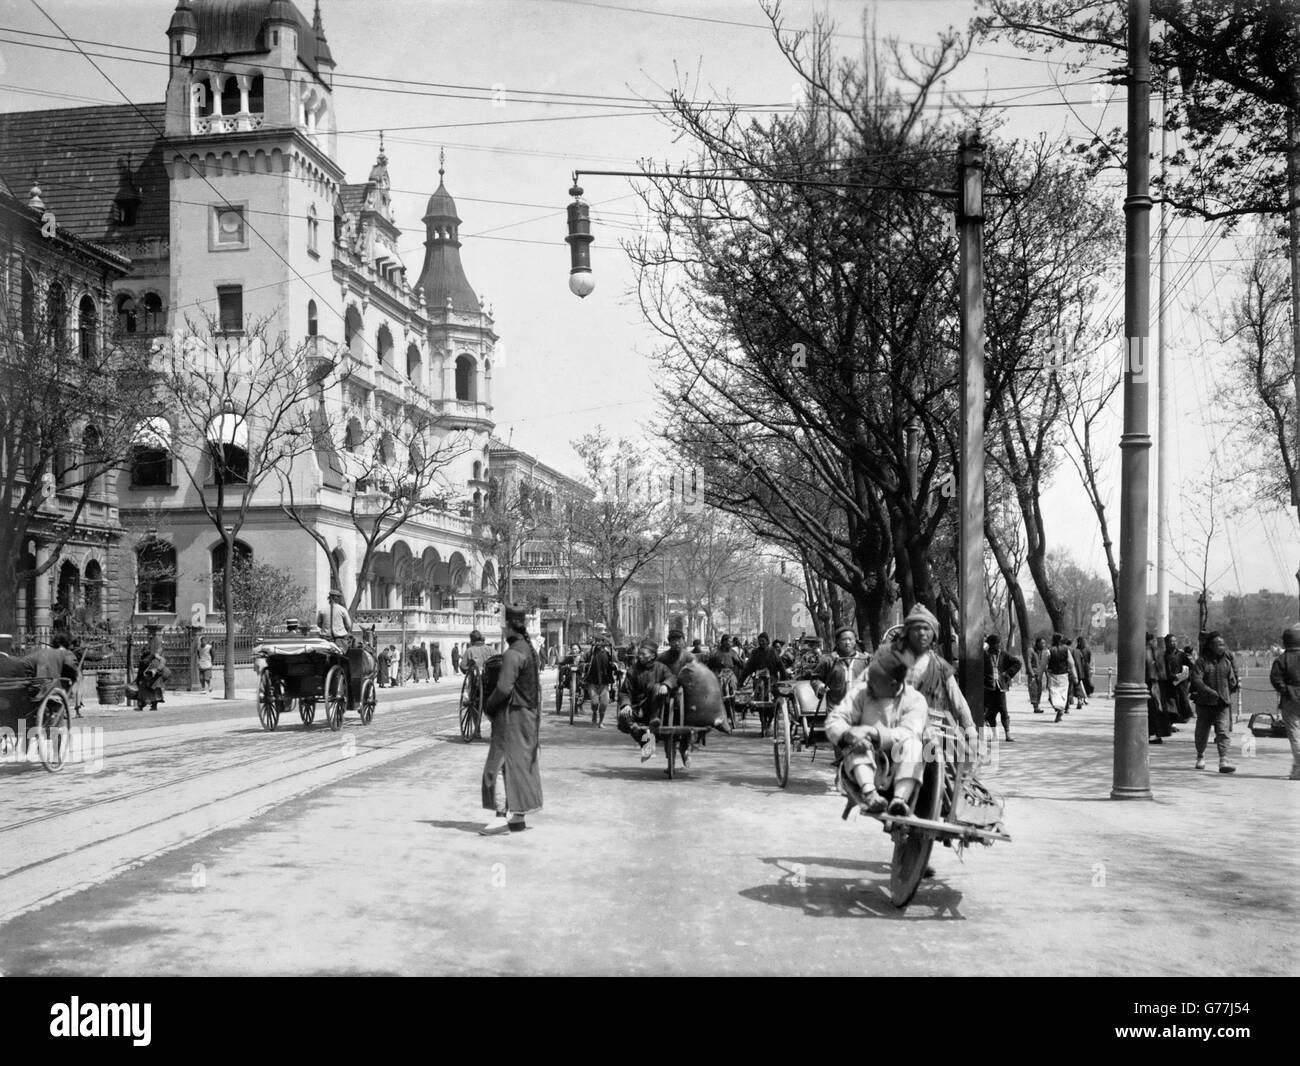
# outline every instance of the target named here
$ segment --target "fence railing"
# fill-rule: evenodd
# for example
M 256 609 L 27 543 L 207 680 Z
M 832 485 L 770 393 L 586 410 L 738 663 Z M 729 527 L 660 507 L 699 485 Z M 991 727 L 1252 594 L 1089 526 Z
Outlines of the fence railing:
M 141 654 L 155 637 L 165 659 L 173 671 L 187 668 L 195 646 L 193 630 L 170 627 L 151 632 L 143 628 L 85 635 L 80 644 L 87 652 L 84 668 L 87 672 L 126 669 L 129 645 L 132 669 L 138 668 Z M 214 668 L 223 667 L 229 653 L 237 666 L 251 665 L 253 661 L 252 649 L 267 637 L 246 633 L 236 633 L 230 641 L 223 631 L 205 630 L 204 634 L 213 646 Z M 49 627 L 17 634 L 15 645 L 22 644 L 29 647 L 47 643 L 52 632 Z

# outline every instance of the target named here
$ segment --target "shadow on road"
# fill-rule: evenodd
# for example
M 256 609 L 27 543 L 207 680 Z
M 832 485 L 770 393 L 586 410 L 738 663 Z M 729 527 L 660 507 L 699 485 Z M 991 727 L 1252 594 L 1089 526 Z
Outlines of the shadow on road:
M 911 903 L 903 910 L 894 906 L 889 897 L 889 864 L 881 861 L 864 861 L 817 857 L 782 858 L 768 857 L 761 860 L 783 871 L 785 875 L 780 881 L 740 890 L 740 895 L 755 902 L 798 909 L 808 917 L 851 917 L 922 921 L 967 920 L 957 909 L 964 895 L 940 881 L 928 880 L 922 883 Z M 805 871 L 813 866 L 861 871 L 869 877 L 809 876 Z
M 418 824 L 423 824 L 438 829 L 448 829 L 468 833 L 477 834 L 485 823 L 481 821 L 462 821 L 418 819 Z

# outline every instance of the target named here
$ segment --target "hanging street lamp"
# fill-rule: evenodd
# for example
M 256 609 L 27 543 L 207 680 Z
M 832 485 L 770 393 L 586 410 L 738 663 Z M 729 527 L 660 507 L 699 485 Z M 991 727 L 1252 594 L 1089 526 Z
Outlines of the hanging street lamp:
M 570 291 L 582 299 L 587 296 L 596 288 L 591 269 L 590 245 L 593 240 L 589 215 L 589 205 L 581 199 L 583 189 L 579 186 L 575 175 L 574 184 L 568 192 L 575 200 L 567 207 L 568 223 L 568 233 L 566 240 L 571 250 L 571 267 L 569 285 Z

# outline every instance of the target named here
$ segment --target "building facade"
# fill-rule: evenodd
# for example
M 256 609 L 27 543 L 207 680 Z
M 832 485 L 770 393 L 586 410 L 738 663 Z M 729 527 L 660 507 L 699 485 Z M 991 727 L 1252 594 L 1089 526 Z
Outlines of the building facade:
M 349 183 L 338 161 L 334 63 L 318 2 L 311 20 L 290 0 L 181 0 L 166 30 L 170 67 L 164 103 L 10 114 L 0 118 L 0 139 L 10 151 L 0 174 L 39 167 L 60 223 L 131 259 L 130 273 L 113 283 L 111 302 L 119 331 L 153 335 L 159 345 L 179 345 L 197 317 L 209 324 L 209 333 L 237 342 L 254 324 L 300 353 L 304 367 L 325 361 L 340 368 L 342 380 L 315 399 L 322 439 L 257 488 L 234 550 L 235 558 L 288 570 L 322 607 L 335 574 L 362 622 L 378 624 L 381 636 L 463 639 L 471 628 L 497 625 L 494 562 L 482 552 L 474 513 L 486 493 L 494 332 L 492 315 L 470 286 L 460 260 L 459 217 L 441 171 L 425 212 L 425 256 L 419 275 L 410 276 L 400 253 L 383 142 L 365 182 Z M 137 622 L 187 622 L 194 604 L 217 610 L 226 551 L 221 533 L 199 507 L 216 474 L 209 468 L 195 485 L 179 469 L 180 448 L 254 448 L 259 412 L 234 410 L 200 441 L 182 442 L 178 418 L 166 416 L 141 427 L 133 461 L 116 483 L 125 524 L 149 527 L 130 545 L 137 569 L 175 567 L 173 583 L 148 583 L 120 608 Z M 374 551 L 369 575 L 361 576 L 369 518 L 382 506 L 383 470 L 358 477 L 359 455 L 373 445 L 396 470 L 440 451 L 455 453 L 430 469 L 425 492 L 436 504 L 415 513 Z M 399 426 L 407 428 L 401 456 L 386 454 Z M 292 491 L 296 523 L 280 507 L 287 488 Z

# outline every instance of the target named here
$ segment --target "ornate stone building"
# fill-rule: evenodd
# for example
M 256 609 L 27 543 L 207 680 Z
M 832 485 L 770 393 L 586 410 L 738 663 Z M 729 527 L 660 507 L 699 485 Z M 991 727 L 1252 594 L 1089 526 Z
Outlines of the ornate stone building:
M 328 546 L 345 593 L 384 632 L 453 639 L 496 623 L 495 567 L 477 546 L 475 507 L 486 491 L 494 332 L 492 315 L 472 289 L 460 261 L 459 214 L 442 178 L 427 204 L 424 266 L 413 281 L 401 256 L 384 143 L 365 182 L 349 184 L 338 160 L 334 62 L 318 2 L 311 20 L 290 0 L 180 0 L 166 30 L 170 64 L 165 103 L 31 112 L 0 116 L 0 176 L 38 168 L 59 223 L 131 259 L 131 272 L 113 283 L 112 307 L 121 330 L 175 338 L 193 316 L 206 316 L 225 336 L 238 336 L 252 320 L 312 358 L 338 360 L 347 379 L 322 400 L 324 439 L 283 473 L 302 519 Z M 124 519 L 157 527 L 135 546 L 149 564 L 173 562 L 178 576 L 170 588 L 140 591 L 123 609 L 138 621 L 185 622 L 194 603 L 215 610 L 225 552 L 221 535 L 199 508 L 197 490 L 178 471 L 174 419 L 141 427 L 135 460 L 117 483 Z M 373 512 L 384 479 L 357 480 L 349 454 L 396 425 L 420 426 L 420 441 L 408 438 L 412 461 L 455 434 L 458 455 L 438 471 L 428 490 L 445 505 L 413 518 L 381 546 L 368 581 L 356 587 L 365 542 L 353 518 Z M 273 477 L 257 490 L 234 555 L 290 571 L 321 606 L 331 583 L 331 559 L 280 508 L 284 488 Z M 236 435 L 221 446 L 248 448 Z

